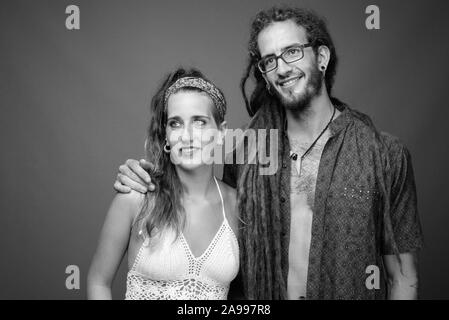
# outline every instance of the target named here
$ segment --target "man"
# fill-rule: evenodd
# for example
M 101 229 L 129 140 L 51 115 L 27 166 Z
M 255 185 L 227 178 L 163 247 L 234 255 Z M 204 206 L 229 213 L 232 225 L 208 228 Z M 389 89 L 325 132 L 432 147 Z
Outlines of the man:
M 415 184 L 410 156 L 407 149 L 394 137 L 378 132 L 367 116 L 350 108 L 331 96 L 337 61 L 336 51 L 324 21 L 311 11 L 284 7 L 275 7 L 258 13 L 252 25 L 249 47 L 250 60 L 242 85 L 248 112 L 253 117 L 249 129 L 276 129 L 280 130 L 278 154 L 280 169 L 273 175 L 258 175 L 258 164 L 225 165 L 223 181 L 238 188 L 240 218 L 243 222 L 240 237 L 241 263 L 241 278 L 245 297 L 251 299 L 417 299 L 418 283 L 416 251 L 422 246 L 422 232 L 417 212 Z M 144 184 L 152 181 L 136 160 L 129 160 L 121 168 L 114 188 L 121 192 L 129 192 L 129 187 L 145 192 Z M 252 71 L 257 84 L 249 102 L 245 97 L 245 83 Z M 149 168 L 149 164 L 141 160 L 143 168 Z

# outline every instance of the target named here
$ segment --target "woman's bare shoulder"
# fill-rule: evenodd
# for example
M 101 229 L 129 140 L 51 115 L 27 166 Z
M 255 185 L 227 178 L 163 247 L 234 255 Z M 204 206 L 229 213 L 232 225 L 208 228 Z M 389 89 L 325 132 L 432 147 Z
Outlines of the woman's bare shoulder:
M 116 212 L 120 214 L 126 215 L 129 219 L 133 220 L 135 216 L 141 209 L 145 198 L 145 194 L 140 193 L 133 190 L 128 193 L 117 193 L 114 198 L 112 202 L 110 211 Z
M 130 191 L 132 192 L 126 193 L 117 193 L 113 201 L 120 205 L 130 208 L 135 208 L 141 206 L 144 200 L 145 196 L 146 195 L 133 190 Z

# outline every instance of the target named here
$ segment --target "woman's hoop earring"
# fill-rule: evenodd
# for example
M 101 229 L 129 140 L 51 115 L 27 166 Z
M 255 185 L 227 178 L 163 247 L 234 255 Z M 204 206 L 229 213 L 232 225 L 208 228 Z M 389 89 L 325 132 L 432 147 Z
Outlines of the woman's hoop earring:
M 167 140 L 164 145 L 163 149 L 165 153 L 170 153 L 170 145 L 169 147 Z

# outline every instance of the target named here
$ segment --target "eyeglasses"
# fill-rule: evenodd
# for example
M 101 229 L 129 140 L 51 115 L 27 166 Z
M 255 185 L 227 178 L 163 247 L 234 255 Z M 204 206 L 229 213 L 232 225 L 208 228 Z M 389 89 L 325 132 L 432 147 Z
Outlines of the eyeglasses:
M 285 63 L 289 64 L 299 60 L 304 57 L 304 48 L 311 47 L 313 43 L 306 43 L 308 44 L 296 45 L 292 46 L 283 51 L 280 55 L 276 56 L 277 55 L 270 55 L 263 58 L 258 61 L 257 65 L 259 69 L 262 73 L 267 73 L 274 70 L 278 67 L 278 59 L 281 58 Z

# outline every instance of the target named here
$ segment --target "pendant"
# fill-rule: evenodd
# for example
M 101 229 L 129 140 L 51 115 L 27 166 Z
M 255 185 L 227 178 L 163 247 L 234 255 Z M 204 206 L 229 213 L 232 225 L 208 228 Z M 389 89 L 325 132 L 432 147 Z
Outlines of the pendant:
M 301 176 L 302 166 L 302 158 L 298 157 L 298 158 L 295 162 L 296 170 L 298 174 L 298 176 Z
M 298 176 L 302 175 L 301 174 L 302 157 L 299 157 L 298 154 L 297 154 L 292 151 L 290 151 L 290 157 L 294 163 Z

